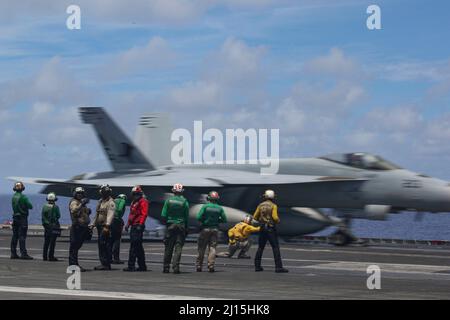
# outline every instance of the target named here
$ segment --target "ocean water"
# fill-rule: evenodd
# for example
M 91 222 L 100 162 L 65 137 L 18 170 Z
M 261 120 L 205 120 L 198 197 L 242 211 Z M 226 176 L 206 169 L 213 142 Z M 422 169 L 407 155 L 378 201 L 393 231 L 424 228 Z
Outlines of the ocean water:
M 433 214 L 429 213 L 424 213 L 420 221 L 416 221 L 416 213 L 406 213 L 394 214 L 389 215 L 388 219 L 383 221 L 375 221 L 356 219 L 352 221 L 352 229 L 354 234 L 360 237 L 377 238 L 391 238 L 421 240 L 450 240 L 450 213 Z M 34 206 L 34 209 L 30 211 L 29 224 L 41 224 L 41 210 L 42 206 L 45 202 L 45 195 L 27 195 Z M 12 219 L 11 218 L 11 195 L 0 195 L 0 224 Z M 70 218 L 68 208 L 69 198 L 60 197 L 58 203 L 60 207 L 62 216 L 60 220 L 61 224 L 70 224 Z M 153 229 L 160 225 L 155 219 L 148 219 L 146 225 L 147 229 Z M 334 228 L 328 228 L 314 235 L 330 235 L 334 230 Z M 94 210 L 96 205 L 96 201 L 91 201 L 88 206 Z M 129 213 L 128 207 L 125 216 Z

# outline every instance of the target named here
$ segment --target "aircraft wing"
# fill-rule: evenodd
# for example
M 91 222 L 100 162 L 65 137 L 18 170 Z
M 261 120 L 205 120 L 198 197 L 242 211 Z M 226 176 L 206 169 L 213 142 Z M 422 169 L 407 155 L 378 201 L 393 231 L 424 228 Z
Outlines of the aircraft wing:
M 170 187 L 181 180 L 186 187 L 222 187 L 222 185 L 216 182 L 205 179 L 195 179 L 179 180 L 163 178 L 160 176 L 152 176 L 148 177 L 132 177 L 110 178 L 100 179 L 78 180 L 49 179 L 39 178 L 8 177 L 9 180 L 20 181 L 26 184 L 55 185 L 73 187 L 77 186 L 92 187 L 92 188 L 107 184 L 112 187 L 131 188 L 136 185 L 139 185 L 149 187 Z
M 270 186 L 315 183 L 346 182 L 356 181 L 361 182 L 367 179 L 358 179 L 346 177 L 321 176 L 299 175 L 284 175 L 280 174 L 274 175 L 263 175 L 253 172 L 233 172 L 225 173 L 221 170 L 203 170 L 196 172 L 189 172 L 170 173 L 162 175 L 140 176 L 133 175 L 99 179 L 73 180 L 37 178 L 9 177 L 8 180 L 21 181 L 27 184 L 57 185 L 66 186 L 76 186 L 97 187 L 103 184 L 107 184 L 113 187 L 131 187 L 138 185 L 149 187 L 169 187 L 176 183 L 181 183 L 185 186 L 194 188 L 203 187 L 209 187 L 213 188 L 243 186 L 241 187 L 262 186 Z
M 223 186 L 264 186 L 289 185 L 296 184 L 340 182 L 359 181 L 365 181 L 368 179 L 357 179 L 349 177 L 344 177 L 301 175 L 285 175 L 281 174 L 271 175 L 263 175 L 256 173 L 241 172 L 238 174 L 230 174 L 232 175 L 220 174 L 215 175 L 208 179 L 214 181 Z

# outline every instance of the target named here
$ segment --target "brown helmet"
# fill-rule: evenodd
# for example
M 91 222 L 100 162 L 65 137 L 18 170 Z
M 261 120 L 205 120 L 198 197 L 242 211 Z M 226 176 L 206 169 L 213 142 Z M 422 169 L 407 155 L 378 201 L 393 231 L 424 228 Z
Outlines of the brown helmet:
M 25 187 L 23 183 L 19 181 L 20 182 L 16 182 L 13 188 L 13 191 L 17 192 L 21 192 L 25 190 Z

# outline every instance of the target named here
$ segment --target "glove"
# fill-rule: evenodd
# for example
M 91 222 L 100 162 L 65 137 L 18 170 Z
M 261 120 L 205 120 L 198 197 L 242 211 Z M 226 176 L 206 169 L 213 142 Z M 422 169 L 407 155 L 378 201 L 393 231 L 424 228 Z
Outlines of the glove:
M 82 205 L 84 205 L 88 204 L 90 200 L 88 199 L 90 198 L 83 198 L 81 201 Z

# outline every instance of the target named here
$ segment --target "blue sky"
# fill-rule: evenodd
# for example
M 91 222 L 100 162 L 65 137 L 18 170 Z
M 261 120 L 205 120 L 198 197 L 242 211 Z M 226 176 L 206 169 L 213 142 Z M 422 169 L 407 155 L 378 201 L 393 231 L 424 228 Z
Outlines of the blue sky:
M 317 156 L 338 151 L 367 151 L 377 153 L 408 168 L 450 180 L 450 85 L 449 2 L 445 1 L 390 0 L 386 1 L 344 0 L 340 1 L 308 0 L 216 0 L 155 0 L 109 1 L 107 7 L 104 1 L 41 1 L 41 7 L 29 0 L 19 2 L 3 1 L 0 5 L 0 145 L 3 151 L 0 160 L 0 176 L 69 177 L 82 172 L 109 170 L 108 165 L 91 129 L 80 123 L 75 109 L 83 104 L 106 107 L 132 138 L 139 115 L 147 111 L 170 111 L 176 127 L 192 128 L 192 120 L 203 120 L 208 127 L 229 128 L 281 128 L 281 157 Z M 381 7 L 382 30 L 369 31 L 366 27 L 366 7 L 375 3 Z M 68 4 L 78 4 L 81 9 L 82 30 L 68 30 L 65 26 Z M 10 192 L 11 183 L 2 179 L 0 192 Z

